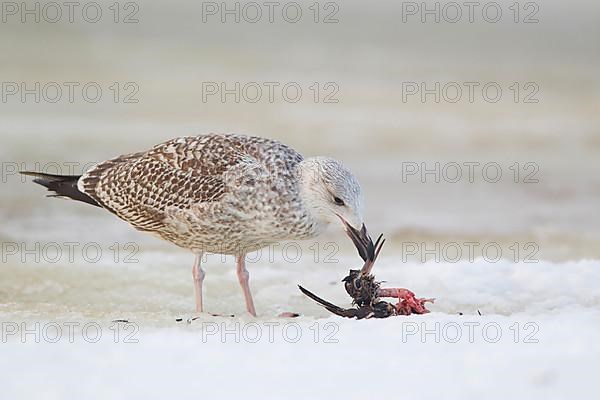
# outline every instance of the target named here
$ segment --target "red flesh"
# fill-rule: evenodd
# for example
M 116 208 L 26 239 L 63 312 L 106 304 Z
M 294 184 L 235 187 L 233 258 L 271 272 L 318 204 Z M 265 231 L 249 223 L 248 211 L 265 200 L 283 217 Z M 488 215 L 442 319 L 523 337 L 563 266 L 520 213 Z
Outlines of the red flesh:
M 430 312 L 424 305 L 428 302 L 433 303 L 435 299 L 431 298 L 417 298 L 413 292 L 407 289 L 401 288 L 380 288 L 378 292 L 378 297 L 389 297 L 398 298 L 398 303 L 396 306 L 397 315 L 424 314 Z

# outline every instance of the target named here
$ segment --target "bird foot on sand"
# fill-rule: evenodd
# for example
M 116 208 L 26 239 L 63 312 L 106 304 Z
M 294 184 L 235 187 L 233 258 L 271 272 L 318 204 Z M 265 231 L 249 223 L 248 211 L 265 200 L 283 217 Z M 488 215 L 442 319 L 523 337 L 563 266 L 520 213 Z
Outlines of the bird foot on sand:
M 433 298 L 417 298 L 413 292 L 404 288 L 380 288 L 378 291 L 378 297 L 384 297 L 397 298 L 399 302 L 395 305 L 397 314 L 398 315 L 425 314 L 430 312 L 425 306 L 426 302 L 434 303 L 435 299 Z
M 208 313 L 204 314 L 191 316 L 185 320 L 187 324 L 191 324 L 192 322 L 202 318 L 203 317 L 211 316 L 214 317 L 223 317 L 232 318 L 236 316 L 233 314 L 221 314 L 211 313 Z M 179 317 L 180 318 L 176 318 L 176 322 L 183 322 L 184 320 L 183 318 Z
M 233 318 L 236 316 L 233 314 L 226 314 L 208 313 L 204 313 L 206 314 L 195 315 L 185 319 L 185 323 L 189 324 L 203 317 L 211 316 L 212 317 L 218 317 Z M 278 313 L 277 317 L 284 318 L 295 318 L 300 316 L 300 314 L 295 312 L 283 312 L 279 314 Z M 184 319 L 180 317 L 176 318 L 176 322 L 183 322 Z

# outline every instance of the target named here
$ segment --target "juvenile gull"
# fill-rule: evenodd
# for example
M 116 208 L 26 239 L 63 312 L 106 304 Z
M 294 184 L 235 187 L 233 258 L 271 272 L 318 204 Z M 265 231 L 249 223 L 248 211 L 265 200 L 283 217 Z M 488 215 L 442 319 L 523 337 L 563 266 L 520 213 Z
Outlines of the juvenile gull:
M 105 208 L 140 231 L 150 232 L 178 246 L 191 250 L 196 257 L 192 270 L 195 292 L 196 312 L 203 312 L 202 285 L 205 273 L 200 264 L 204 252 L 232 255 L 236 257 L 237 275 L 244 294 L 247 312 L 256 315 L 249 284 L 249 274 L 245 265 L 245 254 L 284 240 L 300 240 L 314 237 L 321 233 L 330 222 L 341 222 L 359 229 L 363 225 L 361 188 L 355 176 L 337 160 L 324 157 L 303 158 L 299 153 L 278 141 L 257 137 L 229 134 L 208 134 L 173 139 L 155 146 L 147 151 L 120 156 L 98 164 L 82 175 L 76 176 L 53 175 L 33 172 L 22 172 L 36 177 L 33 181 L 48 188 L 54 197 L 65 197 Z

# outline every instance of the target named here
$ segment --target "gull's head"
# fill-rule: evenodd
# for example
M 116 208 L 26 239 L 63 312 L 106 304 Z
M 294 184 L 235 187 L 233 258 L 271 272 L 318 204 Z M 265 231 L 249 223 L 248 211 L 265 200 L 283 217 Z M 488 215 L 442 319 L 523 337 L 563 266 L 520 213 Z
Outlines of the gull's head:
M 323 157 L 313 157 L 304 160 L 300 164 L 301 195 L 304 203 L 310 211 L 312 216 L 320 223 L 325 225 L 331 222 L 342 222 L 345 228 L 349 225 L 359 230 L 363 223 L 363 201 L 361 188 L 356 178 L 342 163 L 334 159 Z

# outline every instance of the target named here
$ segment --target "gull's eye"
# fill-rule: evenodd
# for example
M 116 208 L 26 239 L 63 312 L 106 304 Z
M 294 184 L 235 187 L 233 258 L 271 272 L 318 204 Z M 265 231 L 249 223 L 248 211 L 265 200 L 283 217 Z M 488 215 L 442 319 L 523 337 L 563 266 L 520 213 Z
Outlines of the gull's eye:
M 334 196 L 333 199 L 334 203 L 339 206 L 344 206 L 345 204 L 343 200 L 341 198 Z

